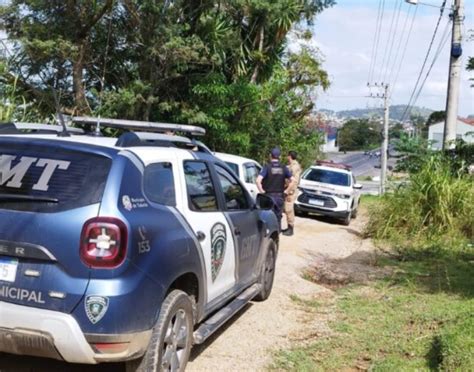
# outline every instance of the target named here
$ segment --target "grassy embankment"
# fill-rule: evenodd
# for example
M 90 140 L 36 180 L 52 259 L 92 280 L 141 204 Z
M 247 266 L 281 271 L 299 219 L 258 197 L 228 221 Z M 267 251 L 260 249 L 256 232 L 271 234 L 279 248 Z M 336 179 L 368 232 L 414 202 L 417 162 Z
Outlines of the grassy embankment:
M 377 258 L 367 263 L 373 270 L 378 268 L 386 274 L 377 279 L 364 283 L 345 284 L 336 289 L 334 299 L 316 298 L 310 301 L 295 299 L 296 303 L 317 318 L 326 319 L 329 312 L 329 334 L 313 337 L 303 345 L 295 345 L 291 350 L 282 350 L 276 354 L 270 369 L 307 371 L 322 370 L 377 370 L 381 371 L 422 370 L 474 371 L 474 250 L 472 246 L 474 221 L 473 179 L 466 176 L 453 174 L 441 163 L 427 163 L 425 169 L 411 178 L 409 186 L 383 198 L 371 197 L 362 200 L 370 211 L 367 233 L 390 252 L 376 254 Z

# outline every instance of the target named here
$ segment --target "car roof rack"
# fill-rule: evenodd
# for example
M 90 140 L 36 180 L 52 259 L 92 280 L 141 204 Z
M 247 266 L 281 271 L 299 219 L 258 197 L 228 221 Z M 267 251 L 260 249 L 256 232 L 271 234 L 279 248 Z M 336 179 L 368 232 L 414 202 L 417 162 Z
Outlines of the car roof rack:
M 135 131 L 143 131 L 164 133 L 169 134 L 180 133 L 187 134 L 191 136 L 203 136 L 207 133 L 204 128 L 192 125 L 153 122 L 130 120 L 116 119 L 81 116 L 71 117 L 72 122 L 80 126 L 96 126 L 96 133 L 100 133 L 100 127 L 107 127 Z
M 64 128 L 59 125 L 41 124 L 35 123 L 13 122 L 12 123 L 0 124 L 0 134 L 32 134 L 30 133 L 39 134 L 55 134 L 63 132 Z M 67 131 L 74 134 L 85 134 L 84 130 L 80 128 L 67 127 Z
M 330 160 L 317 160 L 316 163 L 316 165 L 325 166 L 339 169 L 343 169 L 349 171 L 353 168 L 349 165 L 341 163 L 335 163 L 334 161 Z
M 159 133 L 137 132 L 125 132 L 117 140 L 115 146 L 120 147 L 172 147 L 183 148 L 196 151 L 199 151 L 212 154 L 211 150 L 201 142 L 189 138 L 176 135 L 172 135 Z

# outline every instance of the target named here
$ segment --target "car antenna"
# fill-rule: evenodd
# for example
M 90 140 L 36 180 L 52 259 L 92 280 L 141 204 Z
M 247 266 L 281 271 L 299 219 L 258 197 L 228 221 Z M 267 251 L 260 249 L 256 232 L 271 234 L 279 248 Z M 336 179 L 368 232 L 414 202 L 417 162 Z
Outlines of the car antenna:
M 53 86 L 52 91 L 55 103 L 56 114 L 57 116 L 57 121 L 59 118 L 59 122 L 63 129 L 60 133 L 59 131 L 57 135 L 59 137 L 69 137 L 71 136 L 67 129 L 65 122 L 64 117 L 61 111 L 59 101 L 56 90 Z

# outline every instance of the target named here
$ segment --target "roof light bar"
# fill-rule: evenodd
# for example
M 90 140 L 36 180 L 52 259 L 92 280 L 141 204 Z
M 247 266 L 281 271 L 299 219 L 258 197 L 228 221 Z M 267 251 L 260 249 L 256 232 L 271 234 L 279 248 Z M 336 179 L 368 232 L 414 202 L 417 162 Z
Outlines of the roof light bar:
M 351 170 L 352 167 L 349 165 L 341 163 L 336 163 L 332 161 L 317 160 L 316 163 L 316 165 L 325 166 L 335 168 L 349 170 L 347 171 Z
M 64 128 L 60 125 L 56 125 L 42 124 L 32 123 L 16 122 L 11 124 L 13 124 L 16 130 L 21 131 L 43 132 L 58 133 L 63 132 Z M 84 134 L 84 130 L 79 128 L 66 127 L 68 132 L 75 134 Z
M 151 131 L 165 133 L 170 132 L 174 133 L 179 132 L 190 134 L 194 136 L 204 136 L 206 133 L 205 129 L 201 127 L 190 125 L 176 124 L 129 120 L 104 118 L 88 117 L 72 117 L 72 121 L 78 125 L 89 126 L 96 125 L 94 126 L 99 126 L 133 130 L 134 131 Z

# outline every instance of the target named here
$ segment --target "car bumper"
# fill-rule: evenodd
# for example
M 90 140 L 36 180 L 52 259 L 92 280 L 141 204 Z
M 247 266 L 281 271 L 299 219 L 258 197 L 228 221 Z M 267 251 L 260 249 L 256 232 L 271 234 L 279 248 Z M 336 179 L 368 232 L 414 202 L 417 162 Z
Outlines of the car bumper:
M 76 320 L 70 314 L 18 305 L 0 301 L 0 351 L 13 354 L 37 356 L 62 360 L 74 363 L 96 364 L 100 362 L 129 360 L 138 357 L 144 353 L 151 336 L 151 330 L 134 334 L 120 335 L 87 335 L 83 333 Z M 125 346 L 116 352 L 100 352 L 93 347 L 93 343 L 102 344 L 121 344 Z
M 346 218 L 349 212 L 345 210 L 343 211 L 337 211 L 321 208 L 312 205 L 300 204 L 302 203 L 297 204 L 295 203 L 294 207 L 297 212 L 301 212 L 314 213 L 320 215 L 342 219 Z

